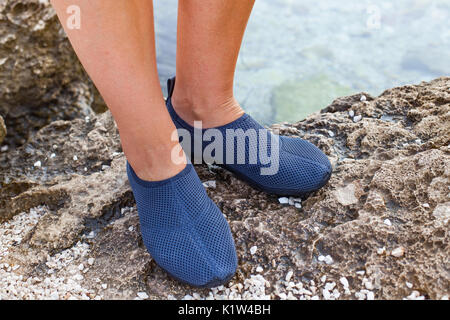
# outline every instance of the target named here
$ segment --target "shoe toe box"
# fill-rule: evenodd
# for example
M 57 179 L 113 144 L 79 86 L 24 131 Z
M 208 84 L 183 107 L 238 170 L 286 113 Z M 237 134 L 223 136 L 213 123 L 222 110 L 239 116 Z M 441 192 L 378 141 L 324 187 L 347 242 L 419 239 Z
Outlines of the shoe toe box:
M 260 184 L 262 189 L 266 189 L 281 195 L 300 195 L 309 193 L 317 190 L 324 186 L 330 178 L 332 173 L 332 166 L 327 156 L 318 148 L 309 142 L 298 138 L 280 137 L 281 145 L 279 152 L 278 168 L 271 174 L 263 176 L 256 172 L 254 175 L 256 176 L 255 180 Z
M 223 215 L 215 205 L 211 205 L 212 209 L 207 209 L 204 215 L 199 215 L 197 220 L 189 222 L 183 227 L 168 231 L 149 231 L 144 238 L 144 241 L 148 250 L 157 263 L 173 277 L 180 281 L 184 282 L 197 287 L 214 287 L 225 283 L 232 278 L 236 271 L 237 267 L 237 257 L 234 242 L 228 224 Z

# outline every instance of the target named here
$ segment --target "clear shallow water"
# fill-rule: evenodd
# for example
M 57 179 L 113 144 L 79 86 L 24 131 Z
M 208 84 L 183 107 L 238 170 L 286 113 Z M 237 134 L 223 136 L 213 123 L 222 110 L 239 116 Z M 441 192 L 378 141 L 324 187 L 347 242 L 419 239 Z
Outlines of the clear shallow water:
M 235 84 L 236 97 L 247 112 L 265 124 L 283 121 L 296 121 L 324 107 L 337 97 L 363 91 L 376 95 L 391 87 L 427 81 L 439 76 L 450 75 L 450 0 L 379 0 L 375 1 L 353 0 L 334 1 L 330 0 L 257 0 L 246 33 L 238 62 Z M 167 78 L 173 76 L 175 69 L 177 0 L 155 1 L 158 65 L 163 87 Z

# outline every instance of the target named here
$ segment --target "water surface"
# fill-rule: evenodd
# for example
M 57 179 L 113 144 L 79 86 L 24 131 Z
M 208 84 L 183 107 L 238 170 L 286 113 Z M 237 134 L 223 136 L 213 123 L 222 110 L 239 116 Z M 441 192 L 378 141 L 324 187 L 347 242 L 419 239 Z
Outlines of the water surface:
M 334 0 L 257 0 L 245 36 L 238 62 L 235 84 L 236 97 L 247 112 L 265 124 L 283 121 L 297 121 L 329 104 L 336 97 L 362 91 L 377 95 L 390 87 L 427 81 L 439 76 L 450 75 L 450 0 L 398 0 L 394 1 Z M 175 72 L 176 26 L 177 0 L 155 1 L 158 62 L 159 71 L 162 83 Z

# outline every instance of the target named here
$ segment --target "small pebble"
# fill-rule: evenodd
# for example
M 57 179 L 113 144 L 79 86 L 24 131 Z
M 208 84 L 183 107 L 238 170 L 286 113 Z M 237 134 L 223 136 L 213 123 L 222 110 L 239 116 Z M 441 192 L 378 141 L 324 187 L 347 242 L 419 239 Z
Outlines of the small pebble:
M 425 203 L 421 205 L 425 208 L 430 208 L 430 205 L 427 203 Z
M 1 152 L 5 152 L 8 151 L 9 148 L 8 145 L 5 145 L 1 147 L 0 150 Z
M 53 152 L 50 156 L 51 159 L 56 157 L 56 154 L 54 153 Z
M 332 257 L 329 255 L 328 254 L 325 258 L 325 260 L 324 260 L 327 265 L 330 265 L 334 262 Z
M 41 167 L 42 164 L 41 161 L 36 161 L 33 165 L 33 166 L 38 168 Z
M 88 260 L 88 264 L 91 265 L 93 265 L 95 260 L 94 258 L 89 258 Z
M 353 117 L 353 122 L 357 123 L 358 122 L 362 120 L 362 115 L 358 115 Z
M 291 270 L 286 274 L 285 281 L 288 282 L 291 280 L 291 279 L 293 275 L 294 274 L 292 270 Z
M 256 272 L 261 273 L 264 271 L 262 267 L 260 266 L 259 265 L 256 269 Z
M 74 155 L 73 158 L 74 161 L 77 161 L 78 159 L 77 155 Z
M 312 294 L 313 293 L 309 290 L 304 289 L 303 292 L 303 294 L 311 296 Z
M 402 247 L 399 247 L 397 248 L 393 250 L 392 249 L 391 255 L 395 257 L 402 257 L 404 255 L 405 251 L 406 250 Z
M 150 297 L 146 294 L 148 293 L 142 292 L 138 292 L 137 295 L 140 299 L 147 299 Z
M 348 278 L 342 277 L 340 279 L 340 283 L 345 287 L 343 288 L 347 288 L 349 287 L 349 283 L 347 279 Z
M 292 294 L 294 293 L 290 292 L 289 293 L 287 297 L 288 300 L 299 300 Z
M 73 276 L 73 280 L 74 279 L 78 281 L 80 281 L 84 279 L 84 277 L 80 274 L 75 274 L 77 275 Z
M 325 284 L 325 289 L 331 291 L 329 290 L 333 290 L 334 289 L 336 285 L 335 282 L 329 282 Z
M 360 99 L 361 102 L 365 102 L 367 99 L 365 95 L 362 95 Z
M 385 219 L 384 221 L 384 225 L 385 224 L 389 226 L 392 226 L 392 224 L 390 220 L 389 219 Z
M 214 180 L 210 180 L 212 181 L 207 181 L 203 183 L 203 186 L 206 188 L 210 188 L 215 189 L 216 187 L 216 181 Z
M 286 197 L 282 197 L 278 199 L 279 203 L 282 204 L 289 204 L 289 198 Z
M 370 290 L 374 290 L 372 289 L 374 288 L 372 282 L 368 281 L 364 284 L 366 288 L 366 289 Z
M 407 297 L 405 298 L 408 300 L 425 300 L 425 297 L 420 295 L 420 292 L 415 290 Z
M 333 292 L 334 298 L 337 299 L 339 298 L 341 294 L 340 293 L 337 289 L 334 289 Z
M 365 300 L 366 298 L 365 294 L 361 292 L 357 292 L 356 291 L 355 296 L 358 300 Z
M 367 300 L 374 300 L 375 298 L 374 293 L 371 291 L 370 290 L 367 294 Z
M 335 135 L 333 131 L 329 130 L 328 129 L 328 133 L 330 137 L 334 137 Z
M 295 203 L 302 203 L 302 199 L 301 198 L 297 198 L 291 197 Z
M 353 110 L 349 110 L 349 112 L 348 113 L 351 118 L 353 118 L 355 114 Z
M 406 286 L 411 289 L 413 286 L 413 284 L 409 282 L 405 282 Z
M 252 246 L 250 249 L 250 252 L 253 256 L 257 251 L 257 246 Z
M 325 300 L 330 300 L 331 296 L 331 294 L 328 290 L 324 289 L 322 290 L 322 294 Z

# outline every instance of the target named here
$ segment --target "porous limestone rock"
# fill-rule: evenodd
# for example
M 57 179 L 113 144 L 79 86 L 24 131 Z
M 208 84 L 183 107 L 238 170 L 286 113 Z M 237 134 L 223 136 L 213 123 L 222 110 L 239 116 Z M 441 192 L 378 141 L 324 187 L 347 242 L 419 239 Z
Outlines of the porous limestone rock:
M 277 197 L 257 191 L 224 170 L 205 166 L 196 167 L 202 181 L 216 181 L 216 188 L 208 188 L 207 192 L 227 217 L 235 239 L 239 260 L 238 272 L 231 282 L 242 283 L 260 270 L 269 284 L 265 292 L 276 297 L 277 289 L 289 271 L 294 271 L 289 281 L 320 284 L 324 274 L 328 282 L 335 282 L 341 292 L 348 291 L 351 295 L 341 294 L 339 299 L 356 299 L 370 282 L 370 298 L 399 299 L 410 296 L 412 287 L 424 298 L 438 299 L 449 295 L 450 281 L 448 262 L 450 247 L 449 223 L 450 139 L 450 78 L 440 78 L 430 82 L 390 89 L 376 98 L 361 99 L 361 95 L 340 98 L 321 112 L 312 115 L 298 123 L 272 126 L 274 131 L 307 139 L 326 152 L 334 164 L 333 176 L 327 185 L 304 201 L 301 209 L 280 204 Z M 189 287 L 172 279 L 157 266 L 146 251 L 139 234 L 139 221 L 126 177 L 124 156 L 121 151 L 117 131 L 110 115 L 106 113 L 88 120 L 56 121 L 43 128 L 25 144 L 17 149 L 0 154 L 1 199 L 0 219 L 7 221 L 13 216 L 39 205 L 47 205 L 48 211 L 17 245 L 10 247 L 6 260 L 10 265 L 21 265 L 17 272 L 25 277 L 36 276 L 45 277 L 49 270 L 45 263 L 52 256 L 81 242 L 89 244 L 90 252 L 75 264 L 89 265 L 88 261 L 95 261 L 83 275 L 83 286 L 108 298 L 135 298 L 137 292 L 146 292 L 150 298 L 182 297 L 207 292 Z M 363 117 L 356 124 L 348 113 L 350 109 Z M 344 276 L 349 286 L 341 289 L 339 280 Z M 393 256 L 389 252 L 402 247 L 402 255 Z M 32 165 L 37 161 L 42 161 L 39 169 Z M 259 249 L 254 255 L 250 249 L 255 246 Z M 336 133 L 331 138 L 329 129 Z
M 0 114 L 4 119 L 9 132 L 5 143 L 13 147 L 22 145 L 28 138 L 40 128 L 56 120 L 69 120 L 90 115 L 92 112 L 91 107 L 101 104 L 98 94 L 77 59 L 50 3 L 46 0 L 2 0 L 0 4 Z

